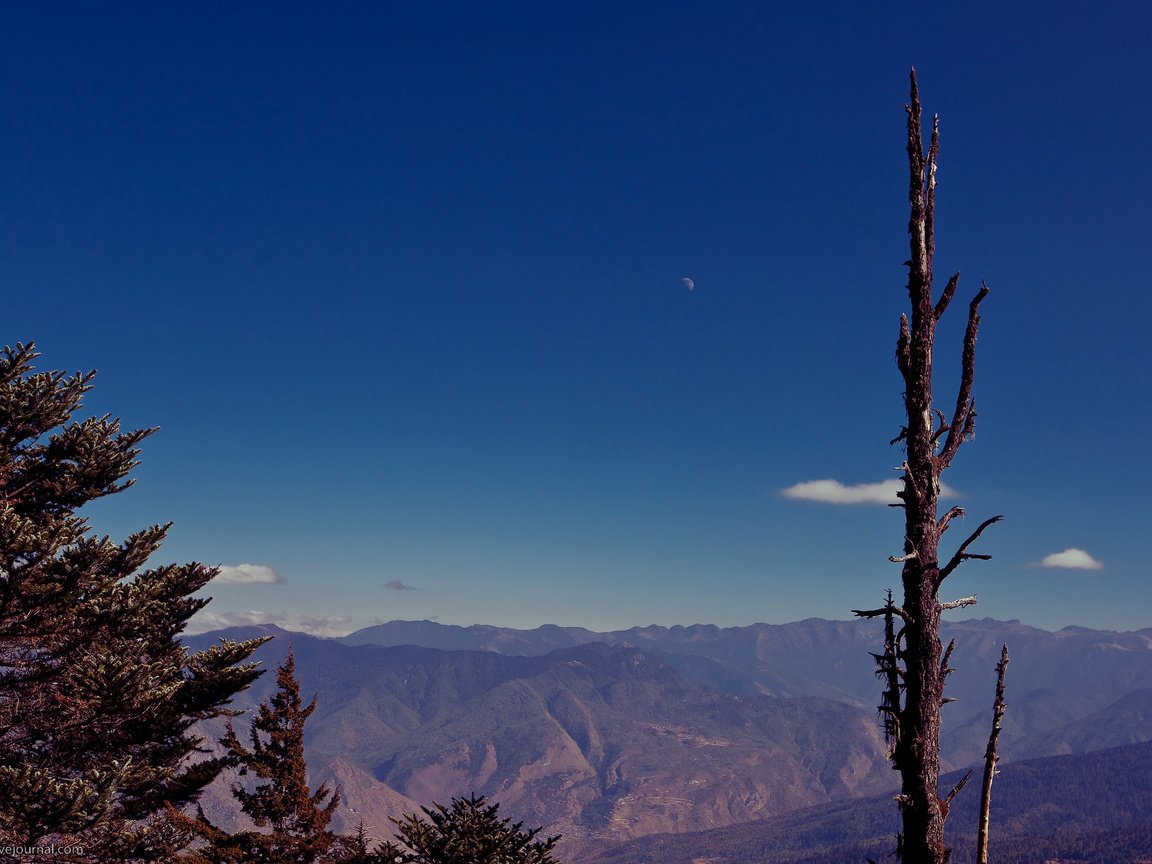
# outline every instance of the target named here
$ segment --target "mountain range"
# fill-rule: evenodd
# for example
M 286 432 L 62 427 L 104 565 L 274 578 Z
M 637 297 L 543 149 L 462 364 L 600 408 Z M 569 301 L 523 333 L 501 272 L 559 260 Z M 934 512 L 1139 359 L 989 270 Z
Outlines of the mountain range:
M 257 656 L 274 667 L 292 644 L 303 689 L 319 696 L 306 738 L 313 781 L 330 780 L 342 789 L 341 825 L 351 831 L 361 819 L 376 837 L 390 835 L 389 818 L 472 792 L 492 796 L 517 820 L 564 835 L 560 860 L 579 864 L 627 842 L 651 836 L 747 826 L 819 805 L 836 806 L 891 790 L 898 782 L 887 764 L 875 712 L 878 692 L 869 651 L 879 649 L 878 622 L 809 620 L 786 625 L 642 627 L 608 633 L 552 625 L 526 631 L 480 625 L 464 628 L 428 622 L 389 622 L 334 640 L 283 632 L 272 626 L 233 629 L 189 638 L 192 648 L 217 639 L 277 635 Z M 1004 760 L 1079 753 L 1152 739 L 1152 630 L 1123 633 L 1070 628 L 1053 633 L 1010 622 L 983 620 L 947 624 L 943 638 L 956 640 L 949 694 L 959 700 L 946 708 L 944 756 L 953 768 L 971 764 L 982 756 L 991 714 L 993 670 L 1002 642 L 1011 648 L 1003 750 Z M 223 819 L 232 808 L 223 784 L 206 798 L 205 809 Z M 251 706 L 269 693 L 274 683 L 266 675 L 237 705 Z
M 947 695 L 957 700 L 946 708 L 943 746 L 945 762 L 957 767 L 979 760 L 986 744 L 996 664 L 1002 643 L 1010 647 L 1009 693 L 1013 708 L 1006 719 L 1001 747 L 1006 759 L 1092 750 L 1147 739 L 1108 727 L 1107 714 L 1139 709 L 1139 691 L 1152 689 L 1152 628 L 1129 633 L 1071 627 L 1052 633 L 1015 622 L 984 619 L 943 624 L 943 639 L 956 641 Z M 809 620 L 781 625 L 757 624 L 746 627 L 721 628 L 710 625 L 683 627 L 643 627 L 600 633 L 579 628 L 548 625 L 530 631 L 481 625 L 461 627 L 430 622 L 392 622 L 363 629 L 339 640 L 349 645 L 418 645 L 446 650 L 482 650 L 517 656 L 539 656 L 558 648 L 590 643 L 629 644 L 654 652 L 687 677 L 708 688 L 735 695 L 757 694 L 785 698 L 808 696 L 827 698 L 866 708 L 876 705 L 878 690 L 868 652 L 879 650 L 879 622 Z M 1081 721 L 1078 741 L 1065 741 L 1064 726 Z M 1118 703 L 1136 693 L 1127 708 Z M 1097 735 L 1092 744 L 1083 735 Z

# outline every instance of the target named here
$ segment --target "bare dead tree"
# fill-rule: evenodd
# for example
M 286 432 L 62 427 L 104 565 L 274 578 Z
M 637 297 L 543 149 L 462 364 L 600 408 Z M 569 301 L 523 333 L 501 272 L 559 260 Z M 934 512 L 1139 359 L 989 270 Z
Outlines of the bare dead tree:
M 940 540 L 953 521 L 965 513 L 957 506 L 938 516 L 941 475 L 951 464 L 962 444 L 974 437 L 976 413 L 972 392 L 980 305 L 990 290 L 983 284 L 969 304 L 962 354 L 961 378 L 950 416 L 933 404 L 933 350 L 937 325 L 958 288 L 959 274 L 952 275 L 938 298 L 933 298 L 934 215 L 939 124 L 934 116 L 927 153 L 923 144 L 920 103 L 915 73 L 912 69 L 910 103 L 907 107 L 911 257 L 906 263 L 911 315 L 902 314 L 895 358 L 903 379 L 907 422 L 892 443 L 903 443 L 907 457 L 901 466 L 903 490 L 897 494 L 905 514 L 904 553 L 889 560 L 902 564 L 903 603 L 895 606 L 890 593 L 883 609 L 853 611 L 859 616 L 885 618 L 885 650 L 877 656 L 878 674 L 885 683 L 880 710 L 894 768 L 900 772 L 903 784 L 897 798 L 903 821 L 897 849 L 903 864 L 944 864 L 950 854 L 944 840 L 944 827 L 950 803 L 967 776 L 943 799 L 938 792 L 941 712 L 953 644 L 944 649 L 938 636 L 942 611 L 974 605 L 976 597 L 940 602 L 940 585 L 965 561 L 991 557 L 968 551 L 987 528 L 1004 517 L 996 516 L 983 521 L 942 565 L 939 556 Z
M 997 749 L 1002 720 L 1005 710 L 1005 673 L 1009 658 L 1007 646 L 1003 644 L 1000 659 L 996 667 L 997 681 L 993 712 L 993 720 L 988 745 L 986 751 L 981 796 L 977 841 L 976 864 L 987 864 L 988 856 L 988 832 L 990 820 L 991 788 L 999 759 Z

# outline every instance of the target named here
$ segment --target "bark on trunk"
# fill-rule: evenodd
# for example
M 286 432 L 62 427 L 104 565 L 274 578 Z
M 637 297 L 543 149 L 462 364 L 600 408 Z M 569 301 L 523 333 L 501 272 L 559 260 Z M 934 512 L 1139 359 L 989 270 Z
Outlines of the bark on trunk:
M 896 358 L 904 383 L 906 423 L 893 443 L 903 443 L 906 449 L 900 507 L 905 509 L 905 537 L 903 554 L 889 559 L 902 564 L 903 606 L 895 606 L 890 598 L 883 609 L 855 612 L 863 617 L 886 617 L 886 653 L 877 656 L 878 672 L 887 683 L 880 710 L 890 742 L 893 765 L 901 773 L 902 787 L 898 799 L 903 820 L 897 849 L 904 864 L 944 864 L 950 855 L 943 836 L 948 806 L 964 780 L 943 800 L 938 796 L 941 715 L 950 650 L 944 652 L 938 635 L 942 610 L 975 604 L 974 596 L 942 604 L 939 597 L 941 583 L 966 559 L 990 557 L 967 552 L 969 547 L 998 516 L 988 520 L 969 536 L 942 568 L 939 559 L 939 541 L 952 520 L 965 514 L 957 506 L 938 516 L 940 478 L 963 442 L 973 436 L 976 414 L 972 394 L 979 305 L 989 291 L 983 285 L 970 303 L 962 356 L 961 378 L 950 419 L 933 404 L 933 354 L 936 326 L 956 291 L 960 274 L 952 275 L 938 300 L 933 300 L 934 216 L 936 162 L 939 148 L 938 119 L 934 118 L 928 147 L 925 152 L 916 77 L 912 70 L 910 103 L 907 107 L 907 150 L 909 162 L 910 248 L 908 287 L 911 314 L 901 316 Z M 900 622 L 899 632 L 892 636 L 893 621 Z

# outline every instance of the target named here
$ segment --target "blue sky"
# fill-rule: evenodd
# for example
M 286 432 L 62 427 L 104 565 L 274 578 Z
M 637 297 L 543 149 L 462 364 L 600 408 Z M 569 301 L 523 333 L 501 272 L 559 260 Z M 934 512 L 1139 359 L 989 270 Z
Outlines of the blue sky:
M 917 65 L 926 112 L 941 114 L 937 273 L 961 270 L 961 297 L 988 281 L 976 380 L 979 431 L 946 476 L 973 529 L 986 515 L 1007 515 L 979 544 L 995 560 L 965 564 L 945 587 L 948 597 L 979 593 L 976 615 L 1119 629 L 1152 627 L 1148 428 L 1152 420 L 1149 275 L 1150 13 L 1134 4 L 981 3 L 911 14 L 896 3 L 126 3 L 9 5 L 1 28 L 0 275 L 8 299 L 2 341 L 37 341 L 45 368 L 100 370 L 88 409 L 162 431 L 147 442 L 135 489 L 89 507 L 95 529 L 118 536 L 156 521 L 175 521 L 162 559 L 228 565 L 200 627 L 258 619 L 328 634 L 398 617 L 530 627 L 548 622 L 608 629 L 638 624 L 783 622 L 813 616 L 843 618 L 897 586 L 902 514 L 877 503 L 830 503 L 784 493 L 822 479 L 852 487 L 893 479 L 902 406 L 892 350 L 905 297 L 906 181 L 903 129 L 908 67 Z M 963 322 L 960 298 L 939 334 L 937 399 L 950 405 Z

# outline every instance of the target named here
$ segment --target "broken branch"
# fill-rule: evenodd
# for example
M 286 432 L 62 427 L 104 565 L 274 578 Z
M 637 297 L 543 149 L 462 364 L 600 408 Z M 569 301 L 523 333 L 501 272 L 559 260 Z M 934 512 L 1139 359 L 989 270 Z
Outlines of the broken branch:
M 963 517 L 966 511 L 961 507 L 957 506 L 953 506 L 941 517 L 937 524 L 937 528 L 938 536 L 942 536 L 947 529 L 951 520 L 957 517 Z
M 963 787 L 964 787 L 972 775 L 973 771 L 969 770 L 957 783 L 951 790 L 945 799 L 940 801 L 942 819 L 946 821 L 951 802 Z
M 871 618 L 882 617 L 890 613 L 899 617 L 906 622 L 910 622 L 910 616 L 904 609 L 898 606 L 888 606 L 883 608 L 872 610 L 851 610 L 855 616 L 865 618 Z
M 944 447 L 939 457 L 941 470 L 947 467 L 964 440 L 971 437 L 974 430 L 974 405 L 971 395 L 974 378 L 975 358 L 975 347 L 980 319 L 979 312 L 979 305 L 989 292 L 988 286 L 982 282 L 982 287 L 970 303 L 967 327 L 963 346 L 961 382 L 958 392 L 951 428 L 945 441 Z
M 968 554 L 967 549 L 982 533 L 986 528 L 995 523 L 1004 519 L 1003 515 L 997 515 L 986 520 L 964 541 L 947 565 L 940 571 L 937 581 L 937 586 L 941 583 L 965 560 L 971 558 L 979 558 L 986 561 L 992 556 Z
M 934 309 L 934 313 L 937 320 L 942 316 L 954 295 L 958 284 L 960 273 L 956 272 L 949 280 L 943 292 Z
M 951 428 L 946 421 L 943 413 L 938 409 L 932 409 L 937 416 L 939 425 L 931 437 L 931 442 L 934 448 L 937 441 Z
M 950 658 L 955 648 L 955 639 L 951 639 L 947 647 L 941 660 L 940 667 L 942 680 L 946 678 L 948 674 L 954 671 L 949 665 Z

